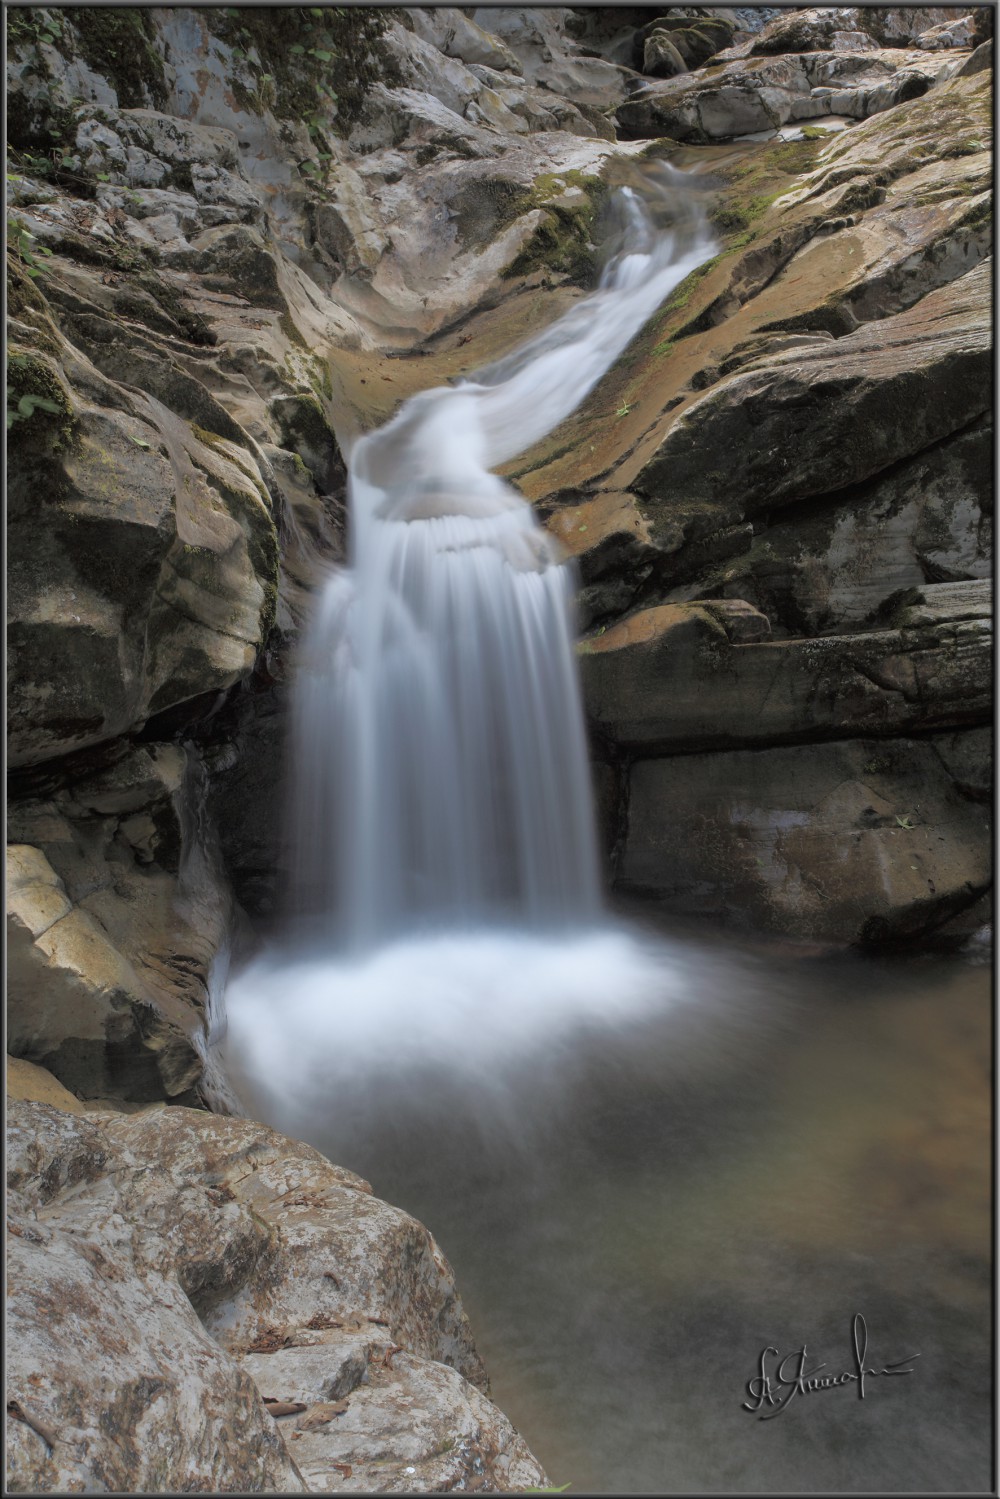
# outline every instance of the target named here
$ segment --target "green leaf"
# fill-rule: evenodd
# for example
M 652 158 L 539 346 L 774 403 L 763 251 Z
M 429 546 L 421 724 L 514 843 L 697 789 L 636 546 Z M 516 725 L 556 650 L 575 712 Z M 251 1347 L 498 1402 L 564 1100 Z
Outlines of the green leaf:
M 17 407 L 18 414 L 25 419 L 30 418 L 37 408 L 53 414 L 59 414 L 62 408 L 59 404 L 35 394 L 28 392 L 19 399 Z
M 300 44 L 292 44 L 289 49 L 290 54 L 295 55 L 302 55 L 306 52 L 304 46 Z
M 310 49 L 311 55 L 321 61 L 328 62 L 333 60 L 333 54 L 326 50 L 322 49 Z
M 150 450 L 151 445 L 147 442 L 130 435 L 131 440 L 135 445 L 144 450 Z

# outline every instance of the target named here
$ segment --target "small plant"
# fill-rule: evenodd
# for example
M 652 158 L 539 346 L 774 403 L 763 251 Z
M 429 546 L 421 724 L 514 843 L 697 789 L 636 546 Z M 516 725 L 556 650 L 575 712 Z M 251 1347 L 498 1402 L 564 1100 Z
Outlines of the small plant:
M 910 819 L 909 814 L 901 816 L 897 814 L 895 818 L 896 823 L 901 829 L 908 830 L 913 830 L 915 826 Z
M 58 10 L 38 8 L 19 7 L 11 10 L 7 17 L 8 43 L 35 45 L 42 43 L 52 45 L 62 38 L 63 18 Z
M 41 267 L 35 257 L 36 255 L 51 257 L 53 252 L 46 247 L 34 244 L 35 237 L 21 219 L 12 216 L 7 218 L 7 250 L 15 256 L 29 277 L 36 278 L 41 274 Z
M 30 419 L 37 409 L 53 414 L 61 414 L 62 408 L 58 403 L 33 393 L 24 393 L 17 401 L 15 406 L 11 404 L 17 395 L 15 391 L 9 384 L 6 388 L 7 401 L 6 426 L 8 432 L 17 421 Z
M 617 418 L 622 418 L 628 415 L 633 408 L 631 404 L 625 399 L 620 407 L 617 408 L 615 414 Z

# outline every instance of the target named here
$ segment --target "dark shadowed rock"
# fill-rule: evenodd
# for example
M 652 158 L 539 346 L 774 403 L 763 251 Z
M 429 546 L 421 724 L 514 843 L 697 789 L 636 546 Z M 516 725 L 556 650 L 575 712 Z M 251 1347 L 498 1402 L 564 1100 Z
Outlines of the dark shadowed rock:
M 665 909 L 711 915 L 745 927 L 792 933 L 803 939 L 867 945 L 925 937 L 947 922 L 956 942 L 982 921 L 975 905 L 992 880 L 988 810 L 969 801 L 952 782 L 930 740 L 849 739 L 834 743 L 644 760 L 632 766 L 629 791 L 630 829 L 618 878 L 623 887 L 655 896 Z M 959 915 L 966 911 L 972 924 L 963 929 Z
M 991 711 L 992 589 L 987 579 L 980 583 L 931 585 L 914 591 L 919 602 L 900 604 L 889 630 L 802 640 L 753 639 L 768 630 L 750 628 L 762 617 L 741 602 L 670 604 L 636 614 L 581 644 L 581 668 L 588 716 L 602 735 L 621 746 L 653 745 L 674 750 L 733 747 L 875 733 L 896 734 L 983 721 Z M 725 611 L 741 611 L 729 630 L 725 628 Z

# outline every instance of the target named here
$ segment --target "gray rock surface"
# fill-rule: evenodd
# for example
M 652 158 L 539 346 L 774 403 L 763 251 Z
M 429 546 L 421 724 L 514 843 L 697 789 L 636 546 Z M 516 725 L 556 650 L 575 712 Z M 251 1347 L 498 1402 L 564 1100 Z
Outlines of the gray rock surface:
M 44 1103 L 10 1100 L 8 1130 L 8 1484 L 17 1491 L 438 1492 L 456 1485 L 515 1490 L 548 1482 L 522 1440 L 485 1394 L 486 1381 L 448 1265 L 424 1226 L 372 1196 L 369 1185 L 306 1147 L 253 1123 L 166 1106 L 129 1115 L 100 1112 L 81 1117 Z M 267 1399 L 293 1405 L 290 1416 L 268 1412 Z

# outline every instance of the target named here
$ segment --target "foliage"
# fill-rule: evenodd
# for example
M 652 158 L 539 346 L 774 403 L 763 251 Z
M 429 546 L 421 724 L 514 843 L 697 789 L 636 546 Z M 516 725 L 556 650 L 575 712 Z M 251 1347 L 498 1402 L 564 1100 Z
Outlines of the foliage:
M 53 45 L 62 40 L 64 19 L 61 11 L 40 7 L 12 7 L 7 12 L 7 40 L 9 46 L 46 44 Z
M 62 407 L 57 403 L 34 393 L 27 393 L 17 398 L 15 389 L 7 384 L 6 391 L 7 404 L 6 417 L 6 427 L 9 431 L 16 421 L 29 419 L 37 409 L 54 414 L 61 414 Z
M 52 253 L 47 247 L 34 244 L 35 237 L 28 229 L 24 222 L 15 216 L 7 216 L 7 249 L 21 265 L 27 275 L 33 279 L 40 275 L 42 268 L 36 259 L 36 255 L 51 257 Z
M 313 156 L 300 163 L 300 170 L 314 178 L 321 177 L 332 154 L 325 134 L 331 130 L 343 135 L 356 118 L 371 82 L 399 83 L 398 70 L 390 56 L 378 47 L 378 38 L 396 11 L 366 7 L 288 7 L 218 8 L 205 13 L 213 31 L 231 46 L 238 74 L 230 80 L 238 104 L 252 113 L 272 112 L 277 118 L 304 122 L 314 146 Z

